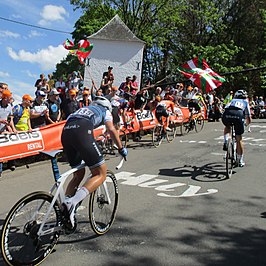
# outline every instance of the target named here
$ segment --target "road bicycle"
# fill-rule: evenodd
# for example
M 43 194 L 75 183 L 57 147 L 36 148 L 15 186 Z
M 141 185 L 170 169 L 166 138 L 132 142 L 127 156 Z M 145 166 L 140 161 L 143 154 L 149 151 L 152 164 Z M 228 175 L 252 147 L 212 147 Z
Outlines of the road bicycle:
M 152 135 L 152 142 L 155 147 L 159 147 L 164 139 L 168 140 L 166 141 L 168 142 L 172 142 L 174 139 L 176 135 L 177 128 L 175 123 L 173 121 L 169 121 L 169 125 L 167 126 L 172 130 L 168 131 L 165 130 L 163 125 L 162 124 L 158 124 L 153 128 Z
M 231 131 L 231 136 L 228 140 L 228 143 L 226 152 L 225 156 L 226 172 L 226 177 L 230 179 L 233 173 L 233 169 L 236 165 L 237 161 L 236 150 L 236 143 L 234 125 L 232 124 L 230 125 Z
M 69 228 L 69 224 L 64 214 L 64 208 L 62 204 L 65 200 L 64 185 L 68 177 L 76 171 L 85 167 L 84 161 L 78 166 L 67 171 L 60 175 L 56 157 L 57 151 L 53 152 L 45 153 L 51 157 L 52 167 L 55 183 L 49 192 L 38 191 L 28 194 L 18 201 L 12 208 L 8 214 L 3 224 L 1 239 L 1 251 L 3 256 L 3 260 L 9 265 L 38 265 L 44 261 L 52 251 L 57 243 L 61 233 L 69 234 L 74 232 L 78 223 L 76 222 L 74 228 Z M 94 192 L 90 194 L 88 209 L 88 217 L 93 231 L 98 235 L 102 235 L 109 231 L 114 221 L 117 210 L 118 202 L 118 184 L 114 174 L 108 170 L 106 181 Z M 123 163 L 123 158 L 117 167 L 117 169 L 121 168 Z
M 196 112 L 194 108 L 190 109 L 190 115 L 188 120 L 183 121 L 183 122 L 180 129 L 181 133 L 181 135 L 184 135 L 191 131 L 195 129 L 195 130 L 197 133 L 201 131 L 203 129 L 204 125 L 204 117 L 201 112 L 199 113 Z
M 107 132 L 105 132 L 97 137 L 96 139 L 97 143 L 100 147 L 105 157 L 108 153 L 110 155 L 114 155 L 117 150 L 117 148 L 109 133 Z M 124 148 L 125 146 L 126 148 L 128 139 L 127 140 L 127 135 L 124 130 L 119 130 L 119 134 L 121 142 Z

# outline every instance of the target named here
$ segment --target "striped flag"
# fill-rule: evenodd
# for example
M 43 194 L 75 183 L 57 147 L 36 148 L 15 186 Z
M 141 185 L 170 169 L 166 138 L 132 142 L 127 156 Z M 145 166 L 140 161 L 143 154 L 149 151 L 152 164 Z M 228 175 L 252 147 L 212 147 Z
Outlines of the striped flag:
M 198 87 L 203 91 L 207 93 L 213 90 L 222 85 L 223 82 L 225 82 L 225 79 L 211 69 L 206 62 L 201 56 L 200 56 L 190 60 L 185 64 L 184 64 L 180 67 L 178 69 L 183 75 L 189 79 Z
M 90 53 L 93 47 L 93 43 L 92 45 L 88 40 L 81 40 L 75 45 L 71 40 L 67 39 L 63 44 L 64 48 L 70 51 L 71 54 L 76 55 L 77 55 L 79 60 L 81 64 L 84 64 L 84 62 L 87 57 Z

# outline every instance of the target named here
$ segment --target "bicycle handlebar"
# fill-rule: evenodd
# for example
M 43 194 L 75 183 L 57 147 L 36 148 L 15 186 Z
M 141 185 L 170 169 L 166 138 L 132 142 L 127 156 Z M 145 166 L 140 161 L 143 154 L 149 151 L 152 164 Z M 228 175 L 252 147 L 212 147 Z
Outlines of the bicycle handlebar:
M 125 159 L 123 159 L 125 158 L 121 156 L 122 158 L 118 165 L 116 166 L 116 170 L 119 170 L 123 165 Z

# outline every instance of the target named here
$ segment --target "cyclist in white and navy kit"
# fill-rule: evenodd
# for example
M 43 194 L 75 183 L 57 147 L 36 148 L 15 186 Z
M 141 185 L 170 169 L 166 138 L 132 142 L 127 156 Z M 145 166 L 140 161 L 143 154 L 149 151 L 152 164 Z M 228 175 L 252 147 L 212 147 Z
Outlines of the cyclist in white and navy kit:
M 243 150 L 242 135 L 244 132 L 244 128 L 245 120 L 247 121 L 247 125 L 251 123 L 251 116 L 249 103 L 247 98 L 248 98 L 247 92 L 244 90 L 238 90 L 235 94 L 231 102 L 225 106 L 225 110 L 222 117 L 222 121 L 225 126 L 224 131 L 224 141 L 223 150 L 227 151 L 228 142 L 230 131 L 230 125 L 232 124 L 234 125 L 237 145 L 236 149 L 237 151 L 237 155 L 238 165 L 242 168 L 245 164 L 243 157 Z
M 127 149 L 122 146 L 118 133 L 113 124 L 112 113 L 111 115 L 112 108 L 111 103 L 105 97 L 97 96 L 90 106 L 81 108 L 69 116 L 63 130 L 61 139 L 64 150 L 71 167 L 77 166 L 81 163 L 82 159 L 90 169 L 92 176 L 78 191 L 77 189 L 85 174 L 85 168 L 81 169 L 74 173 L 72 180 L 69 183 L 66 190 L 66 195 L 72 196 L 66 199 L 64 203 L 68 211 L 69 219 L 73 227 L 75 223 L 75 217 L 76 206 L 90 193 L 94 191 L 105 181 L 106 177 L 107 169 L 103 155 L 94 138 L 93 130 L 101 125 L 105 125 L 108 132 L 118 148 L 120 154 L 126 159 L 127 153 Z

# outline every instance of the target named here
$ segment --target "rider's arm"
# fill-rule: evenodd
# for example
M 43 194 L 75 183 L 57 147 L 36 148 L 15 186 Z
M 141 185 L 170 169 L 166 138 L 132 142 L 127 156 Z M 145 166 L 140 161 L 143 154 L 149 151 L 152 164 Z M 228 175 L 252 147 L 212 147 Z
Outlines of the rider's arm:
M 118 149 L 122 149 L 123 147 L 119 137 L 118 131 L 115 128 L 112 121 L 106 121 L 105 124 L 106 128 L 112 139 L 115 143 L 117 145 Z

